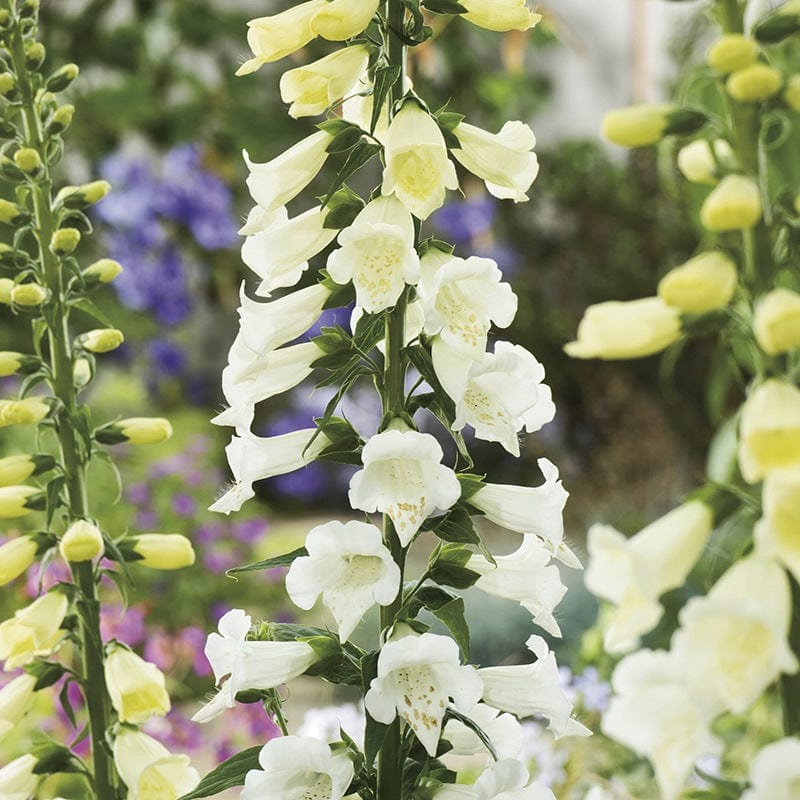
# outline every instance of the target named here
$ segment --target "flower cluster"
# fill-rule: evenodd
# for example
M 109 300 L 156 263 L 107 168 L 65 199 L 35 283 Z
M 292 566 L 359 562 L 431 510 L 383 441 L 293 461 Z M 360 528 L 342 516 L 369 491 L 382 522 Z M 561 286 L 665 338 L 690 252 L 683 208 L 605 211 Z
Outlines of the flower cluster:
M 519 456 L 521 433 L 535 433 L 554 418 L 555 408 L 542 366 L 526 348 L 490 336 L 492 329 L 508 328 L 517 312 L 517 298 L 492 258 L 457 254 L 446 242 L 421 238 L 421 227 L 459 186 L 457 163 L 481 180 L 495 198 L 523 201 L 538 171 L 533 132 L 523 122 L 509 122 L 495 135 L 477 128 L 453 111 L 429 109 L 404 77 L 404 50 L 431 37 L 422 12 L 462 14 L 466 21 L 494 30 L 527 30 L 539 20 L 522 1 L 442 3 L 438 0 L 374 2 L 307 0 L 277 15 L 251 20 L 248 40 L 254 55 L 239 71 L 246 75 L 320 37 L 346 46 L 282 75 L 281 92 L 295 118 L 342 110 L 281 155 L 262 163 L 245 154 L 254 206 L 243 229 L 242 259 L 258 278 L 254 298 L 241 286 L 240 327 L 222 377 L 227 407 L 213 422 L 235 428 L 227 453 L 234 482 L 211 507 L 226 514 L 236 511 L 255 494 L 254 482 L 301 470 L 319 460 L 357 466 L 348 483 L 349 505 L 361 518 L 317 525 L 299 550 L 245 568 L 289 567 L 285 587 L 294 604 L 308 610 L 320 599 L 335 631 L 269 622 L 255 625 L 243 610 L 229 611 L 205 646 L 219 690 L 194 718 L 210 720 L 242 700 L 260 698 L 283 726 L 284 737 L 268 741 L 255 762 L 238 756 L 202 780 L 199 792 L 223 775 L 243 779 L 242 798 L 286 797 L 289 792 L 338 800 L 348 794 L 392 800 L 419 795 L 552 798 L 518 758 L 523 740 L 519 719 L 541 716 L 554 736 L 586 735 L 563 688 L 555 656 L 538 634 L 527 639 L 532 662 L 476 668 L 471 665 L 463 599 L 451 590 L 472 587 L 520 603 L 545 632 L 561 635 L 554 612 L 565 591 L 553 559 L 580 567 L 564 540 L 562 513 L 567 496 L 552 462 L 540 460 L 543 482 L 537 487 L 492 484 L 473 472 L 464 432 Z M 275 688 L 305 673 L 360 689 L 367 715 L 362 745 L 344 733 L 333 743 L 288 733 Z M 318 388 L 336 387 L 321 415 L 300 422 L 300 428 L 265 437 L 252 431 L 256 404 L 313 377 Z M 367 429 L 342 412 L 343 398 L 369 382 L 377 388 L 382 412 Z M 515 554 L 495 557 L 484 545 L 473 523 L 480 514 L 523 537 Z M 493 759 L 472 787 L 454 787 L 456 776 L 439 757 L 448 750 Z M 315 206 L 295 214 L 287 210 L 330 158 L 341 163 L 335 180 Z M 365 202 L 346 181 L 381 156 L 381 181 Z M 336 324 L 302 339 L 327 309 L 355 304 L 348 327 Z M 407 549 L 429 542 L 428 566 L 413 583 L 405 583 Z M 381 639 L 373 650 L 359 647 L 358 624 L 377 606 Z M 437 420 L 457 453 L 449 466 L 438 438 L 421 428 L 424 420 Z M 431 614 L 451 635 L 430 631 Z M 412 367 L 420 377 L 410 387 L 405 378 Z

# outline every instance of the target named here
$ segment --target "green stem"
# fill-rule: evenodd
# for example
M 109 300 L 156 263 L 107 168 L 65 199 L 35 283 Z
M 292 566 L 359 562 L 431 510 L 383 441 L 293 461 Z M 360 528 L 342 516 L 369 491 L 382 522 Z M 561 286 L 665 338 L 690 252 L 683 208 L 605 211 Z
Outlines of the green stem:
M 52 391 L 63 406 L 55 422 L 69 503 L 68 516 L 70 522 L 89 517 L 86 470 L 90 456 L 83 442 L 77 439 L 71 421 L 77 413 L 78 405 L 73 379 L 73 361 L 68 317 L 69 313 L 61 266 L 49 246 L 56 224 L 51 206 L 52 184 L 47 164 L 46 149 L 32 88 L 27 75 L 24 41 L 21 32 L 16 27 L 10 42 L 10 50 L 19 85 L 26 145 L 39 151 L 44 167 L 43 174 L 32 187 L 35 225 L 34 233 L 38 246 L 43 282 L 51 293 L 51 305 L 47 312 Z M 104 658 L 95 575 L 92 562 L 70 563 L 74 579 L 82 595 L 77 604 L 81 624 L 82 682 L 89 720 L 92 749 L 95 793 L 103 800 L 112 800 L 118 796 L 119 779 L 105 738 L 111 719 L 108 694 L 104 674 Z
M 738 0 L 718 0 L 716 7 L 717 18 L 724 33 L 743 33 L 744 28 L 743 23 L 743 10 Z

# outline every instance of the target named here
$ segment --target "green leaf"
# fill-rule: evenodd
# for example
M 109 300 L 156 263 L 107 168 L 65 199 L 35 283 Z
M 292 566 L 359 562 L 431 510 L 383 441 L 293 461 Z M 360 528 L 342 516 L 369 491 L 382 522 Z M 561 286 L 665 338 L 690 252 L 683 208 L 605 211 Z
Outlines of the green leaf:
M 66 747 L 48 742 L 41 745 L 33 745 L 32 754 L 37 758 L 37 762 L 33 769 L 33 773 L 39 775 L 46 775 L 60 773 L 87 773 L 86 768 L 82 761 Z
M 331 277 L 324 268 L 320 273 L 322 277 L 320 284 L 326 288 L 330 293 L 323 306 L 325 310 L 343 307 L 355 302 L 355 290 L 351 281 L 345 284 L 337 284 Z
M 464 589 L 474 584 L 481 575 L 465 566 L 473 552 L 458 544 L 445 544 L 436 551 L 435 559 L 430 567 L 430 578 L 437 583 L 455 588 Z
M 339 117 L 325 120 L 317 125 L 317 128 L 325 132 L 334 137 L 352 127 L 353 124 L 342 118 Z
M 110 320 L 94 302 L 88 298 L 84 297 L 72 302 L 70 306 L 87 314 L 105 326 L 110 328 L 115 326 Z
M 373 104 L 370 122 L 370 133 L 374 133 L 379 118 L 387 97 L 394 85 L 400 78 L 403 69 L 398 65 L 384 65 L 378 67 L 375 71 L 373 82 Z
M 467 501 L 479 491 L 484 485 L 484 476 L 468 473 L 458 473 L 457 477 L 461 485 L 461 500 Z
M 435 116 L 440 128 L 444 130 L 444 131 L 453 132 L 458 125 L 466 118 L 463 115 L 456 112 L 442 111 L 440 112 L 436 112 Z
M 258 756 L 263 746 L 259 745 L 248 749 L 231 757 L 218 766 L 204 777 L 193 791 L 178 798 L 178 800 L 194 800 L 208 797 L 218 794 L 227 789 L 243 785 L 246 774 L 251 770 L 260 768 Z
M 305 547 L 301 547 L 288 553 L 266 559 L 246 565 L 228 569 L 225 574 L 232 577 L 240 573 L 277 568 L 289 567 L 293 563 L 295 559 L 309 555 Z
M 475 528 L 469 511 L 462 506 L 458 506 L 445 515 L 442 520 L 433 530 L 436 535 L 444 541 L 465 544 L 480 545 L 481 540 Z
M 357 144 L 364 134 L 362 130 L 359 126 L 352 123 L 346 123 L 334 136 L 326 149 L 328 153 L 334 153 L 343 152 L 350 149 Z
M 416 598 L 422 602 L 425 608 L 429 611 L 447 627 L 456 642 L 459 646 L 465 659 L 469 659 L 470 641 L 469 629 L 465 619 L 465 606 L 462 598 L 453 596 L 437 587 L 424 587 L 418 593 Z
M 351 149 L 345 162 L 340 169 L 334 182 L 325 197 L 323 205 L 327 205 L 328 202 L 333 196 L 343 185 L 347 179 L 367 163 L 382 150 L 382 145 L 375 143 L 362 140 Z
M 66 669 L 59 663 L 40 660 L 29 663 L 25 669 L 27 673 L 37 678 L 34 688 L 34 692 L 50 687 L 55 683 L 66 673 Z
M 364 202 L 361 197 L 345 185 L 328 198 L 326 204 L 328 210 L 322 227 L 329 229 L 341 229 L 349 226 L 364 207 Z
M 434 13 L 441 14 L 461 14 L 465 13 L 469 10 L 455 0 L 422 0 L 422 5 L 428 10 Z

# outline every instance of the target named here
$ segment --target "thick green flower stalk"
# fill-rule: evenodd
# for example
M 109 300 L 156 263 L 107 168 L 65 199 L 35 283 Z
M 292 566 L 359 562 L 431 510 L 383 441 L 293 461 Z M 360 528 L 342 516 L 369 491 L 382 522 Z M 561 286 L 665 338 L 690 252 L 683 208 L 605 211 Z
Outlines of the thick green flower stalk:
M 316 458 L 358 465 L 347 495 L 357 518 L 321 524 L 309 532 L 303 549 L 244 569 L 289 567 L 285 588 L 297 606 L 309 610 L 320 598 L 334 630 L 271 623 L 255 624 L 243 610 L 229 611 L 206 644 L 219 691 L 194 719 L 209 720 L 241 701 L 262 700 L 287 735 L 234 757 L 207 776 L 189 797 L 202 797 L 244 782 L 244 799 L 359 796 L 363 800 L 468 797 L 552 798 L 518 758 L 523 743 L 518 719 L 541 713 L 556 736 L 587 734 L 560 686 L 555 657 L 538 634 L 527 640 L 533 663 L 477 669 L 469 663 L 469 632 L 458 590 L 471 587 L 521 603 L 541 629 L 561 635 L 553 611 L 566 590 L 552 559 L 579 566 L 563 539 L 562 510 L 567 496 L 552 463 L 540 460 L 544 481 L 536 488 L 493 484 L 474 473 L 463 430 L 519 456 L 521 432 L 537 432 L 556 413 L 542 367 L 527 349 L 499 339 L 487 350 L 491 325 L 505 329 L 516 315 L 517 299 L 494 260 L 455 254 L 449 244 L 424 237 L 425 221 L 459 185 L 455 161 L 482 180 L 493 196 L 520 202 L 539 171 L 532 130 L 521 122 L 507 122 L 497 135 L 476 128 L 455 111 L 430 109 L 413 90 L 405 69 L 406 51 L 431 37 L 424 13 L 461 15 L 452 24 L 474 24 L 493 30 L 528 30 L 539 20 L 521 0 L 387 0 L 311 0 L 251 22 L 247 39 L 255 55 L 239 71 L 242 76 L 294 52 L 315 38 L 342 43 L 320 60 L 284 72 L 279 87 L 293 117 L 327 115 L 314 132 L 266 164 L 248 160 L 248 187 L 256 204 L 244 227 L 243 260 L 260 278 L 254 298 L 241 288 L 241 327 L 222 378 L 228 406 L 214 422 L 236 428 L 227 452 L 235 482 L 211 507 L 229 514 L 254 495 L 253 482 L 302 468 Z M 303 673 L 360 690 L 367 713 L 365 740 L 326 742 L 290 734 L 275 689 Z M 301 430 L 263 439 L 251 431 L 256 403 L 297 385 L 314 373 L 318 387 L 337 387 L 325 414 Z M 374 384 L 384 416 L 377 430 L 358 430 L 337 412 L 340 400 L 358 382 Z M 495 557 L 485 548 L 472 520 L 480 514 L 523 537 L 514 554 Z M 286 209 L 329 159 L 339 164 L 336 180 L 313 208 L 290 216 Z M 487 766 L 473 787 L 457 787 L 446 753 L 483 755 Z M 295 345 L 327 308 L 356 304 L 348 330 L 338 325 Z M 352 635 L 366 613 L 379 606 L 379 637 L 368 647 L 357 646 Z M 427 567 L 415 575 L 406 565 L 408 549 L 415 543 L 428 553 Z M 445 465 L 442 445 L 420 426 L 434 426 L 454 443 L 454 464 Z M 358 185 L 379 180 L 364 199 L 345 183 L 359 170 Z M 323 270 L 313 271 L 308 263 L 327 249 Z M 429 632 L 432 614 L 451 635 Z
M 84 696 L 92 756 L 87 764 L 64 745 L 47 744 L 0 769 L 0 796 L 28 797 L 46 775 L 63 772 L 79 773 L 86 781 L 86 796 L 106 800 L 164 797 L 157 786 L 173 781 L 185 792 L 198 780 L 184 756 L 171 756 L 135 728 L 147 719 L 170 709 L 163 674 L 121 645 L 101 640 L 98 584 L 103 576 L 125 581 L 126 563 L 146 559 L 148 566 L 175 568 L 192 563 L 194 556 L 187 541 L 181 559 L 139 553 L 137 537 L 121 537 L 101 528 L 92 511 L 86 471 L 93 458 L 108 458 L 102 444 L 160 442 L 172 434 L 168 421 L 156 418 L 129 419 L 98 425 L 80 395 L 94 377 L 97 356 L 117 349 L 124 339 L 89 297 L 95 288 L 114 279 L 121 267 L 106 258 L 84 267 L 75 253 L 83 235 L 92 229 L 83 211 L 103 198 L 111 187 L 103 181 L 54 189 L 54 171 L 63 151 L 62 133 L 70 124 L 74 108 L 56 97 L 76 79 L 78 68 L 70 64 L 48 74 L 42 72 L 46 49 L 37 39 L 38 2 L 2 0 L 0 7 L 0 93 L 3 99 L 0 220 L 13 229 L 12 244 L 0 244 L 0 310 L 31 333 L 31 353 L 0 352 L 0 373 L 20 376 L 18 397 L 0 400 L 0 426 L 30 426 L 32 451 L 0 457 L 0 518 L 39 514 L 40 531 L 16 536 L 0 547 L 0 584 L 17 580 L 38 558 L 44 568 L 53 558 L 62 558 L 71 568 L 72 582 L 60 583 L 0 625 L 0 655 L 6 671 L 24 669 L 0 694 L 0 737 L 10 733 L 29 709 L 35 694 L 62 680 L 77 683 Z M 85 330 L 87 317 L 103 326 Z M 137 736 L 141 741 L 130 747 L 125 743 Z
M 619 109 L 606 116 L 603 133 L 613 142 L 627 146 L 653 145 L 670 133 L 684 134 L 677 147 L 677 169 L 700 195 L 699 220 L 703 234 L 694 257 L 665 273 L 654 296 L 634 301 L 601 303 L 588 309 L 567 352 L 579 358 L 625 359 L 655 354 L 690 337 L 714 335 L 719 349 L 713 380 L 724 418 L 710 448 L 705 483 L 682 504 L 629 539 L 608 525 L 595 525 L 589 530 L 586 586 L 607 604 L 600 615 L 606 652 L 622 657 L 611 680 L 616 694 L 603 718 L 603 731 L 651 761 L 663 800 L 681 797 L 698 757 L 720 755 L 724 767 L 740 761 L 740 770 L 711 776 L 708 790 L 685 795 L 700 798 L 742 797 L 751 800 L 795 796 L 800 785 L 800 515 L 800 393 L 797 355 L 800 344 L 800 203 L 798 60 L 800 8 L 792 1 L 746 28 L 744 2 L 717 0 L 710 7 L 721 31 L 707 52 L 705 67 L 691 78 L 681 97 L 693 108 L 670 105 Z M 706 595 L 693 597 L 681 608 L 668 650 L 641 649 L 641 642 L 662 620 L 661 596 L 681 586 L 703 553 L 714 583 Z M 741 743 L 725 737 L 726 730 L 780 702 L 783 721 L 756 745 L 768 745 L 742 765 Z M 674 122 L 693 118 L 689 129 Z

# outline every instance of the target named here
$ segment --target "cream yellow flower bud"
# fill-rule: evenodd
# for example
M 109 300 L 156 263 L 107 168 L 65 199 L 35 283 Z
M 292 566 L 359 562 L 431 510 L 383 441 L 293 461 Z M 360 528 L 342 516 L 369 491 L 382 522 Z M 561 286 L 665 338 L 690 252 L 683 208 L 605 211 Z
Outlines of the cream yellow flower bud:
M 73 384 L 76 388 L 81 389 L 88 385 L 92 378 L 92 366 L 87 358 L 77 358 L 73 365 Z
M 620 146 L 632 148 L 656 144 L 668 134 L 687 134 L 695 132 L 704 124 L 706 117 L 702 112 L 684 109 L 668 104 L 641 104 L 612 110 L 605 114 L 602 124 L 602 134 L 607 140 Z
M 730 258 L 720 251 L 710 251 L 699 254 L 683 264 L 673 269 L 662 278 L 658 286 L 658 295 L 669 305 L 689 313 L 702 313 L 723 307 L 729 303 L 736 289 L 738 279 L 736 265 Z
M 681 148 L 677 156 L 677 166 L 686 179 L 693 183 L 713 185 L 719 181 L 721 168 L 729 171 L 734 168 L 736 162 L 734 153 L 727 141 L 720 139 L 710 141 L 703 139 L 699 139 Z
M 755 181 L 743 175 L 728 175 L 716 186 L 704 201 L 700 211 L 701 222 L 709 231 L 720 232 L 745 229 L 755 226 L 761 218 L 762 210 L 759 188 Z
M 0 377 L 6 377 L 15 374 L 29 374 L 35 371 L 41 367 L 41 361 L 37 358 L 26 354 L 13 351 L 0 351 Z
M 85 520 L 78 520 L 69 527 L 59 542 L 59 551 L 64 560 L 70 562 L 80 562 L 89 561 L 103 553 L 105 547 L 101 531 L 93 524 Z
M 726 91 L 734 99 L 740 102 L 757 102 L 765 100 L 773 96 L 780 90 L 783 80 L 783 75 L 779 70 L 762 63 L 756 63 L 744 68 L 734 71 L 728 78 L 726 82 Z
M 165 686 L 165 677 L 154 664 L 145 661 L 135 653 L 122 646 L 113 644 L 106 658 L 104 669 L 108 692 L 113 706 L 122 722 L 141 724 L 154 715 L 165 715 L 170 709 L 170 702 Z
M 0 487 L 0 518 L 16 518 L 24 516 L 41 507 L 44 495 L 38 488 L 24 485 L 14 485 L 10 486 Z
M 27 308 L 34 308 L 43 304 L 49 298 L 49 293 L 47 289 L 39 284 L 34 282 L 28 282 L 15 285 L 11 292 L 11 300 L 15 305 Z
M 118 261 L 108 258 L 103 258 L 88 266 L 82 273 L 85 280 L 90 281 L 94 280 L 100 283 L 110 283 L 124 270 Z
M 468 10 L 460 16 L 466 20 L 478 26 L 492 31 L 503 32 L 513 30 L 525 31 L 536 25 L 542 19 L 541 15 L 528 10 L 526 0 L 462 0 L 461 5 Z
M 55 202 L 60 203 L 66 208 L 75 209 L 81 209 L 94 204 L 101 200 L 107 195 L 111 188 L 111 184 L 104 180 L 98 180 L 79 186 L 68 186 L 64 187 L 58 192 Z
M 760 348 L 769 355 L 776 355 L 797 348 L 800 344 L 800 294 L 785 288 L 776 288 L 760 298 L 756 304 L 753 319 L 753 330 Z
M 25 49 L 26 66 L 31 70 L 37 70 L 42 64 L 46 56 L 46 50 L 43 44 L 39 41 L 30 43 Z
M 783 99 L 790 108 L 795 111 L 800 111 L 800 73 L 795 73 L 787 78 L 786 87 L 783 94 Z
M 56 109 L 47 127 L 47 132 L 51 134 L 57 134 L 63 132 L 71 123 L 75 110 L 73 104 L 64 104 Z
M 6 278 L 0 278 L 0 303 L 7 305 L 11 305 L 11 293 L 16 284 L 12 279 Z
M 172 427 L 168 420 L 164 418 L 137 417 L 124 419 L 108 427 L 97 431 L 96 440 L 106 444 L 115 444 L 128 441 L 133 444 L 153 444 L 163 442 L 172 436 Z
M 746 400 L 741 413 L 739 432 L 739 464 L 742 475 L 748 483 L 755 483 L 773 472 L 784 468 L 800 466 L 800 390 L 789 382 L 779 379 L 770 379 L 759 385 Z
M 42 161 L 38 151 L 32 148 L 21 148 L 14 152 L 13 158 L 14 162 L 22 172 L 31 175 L 38 173 L 42 167 Z
M 5 660 L 4 670 L 9 671 L 29 663 L 37 657 L 48 657 L 59 642 L 61 634 L 60 628 L 68 608 L 68 601 L 65 595 L 55 589 L 39 598 L 26 607 L 17 611 L 13 618 L 0 623 L 0 660 Z
M 78 338 L 78 342 L 83 349 L 98 354 L 112 351 L 118 348 L 124 342 L 124 335 L 120 330 L 112 328 L 106 328 L 104 329 L 95 329 L 82 334 Z
M 27 570 L 33 563 L 38 551 L 37 545 L 30 537 L 20 536 L 3 544 L 0 548 L 0 586 L 3 586 L 14 580 Z
M 47 91 L 54 92 L 58 92 L 62 91 L 70 85 L 77 77 L 79 73 L 79 68 L 75 63 L 70 63 L 63 66 L 53 73 L 47 81 L 46 86 Z
M 4 199 L 0 199 L 0 222 L 11 225 L 16 225 L 23 221 L 29 219 L 29 213 L 14 203 Z
M 53 469 L 56 465 L 55 459 L 47 454 L 18 454 L 0 458 L 0 486 L 8 486 L 21 483 L 31 477 Z
M 139 534 L 131 540 L 131 551 L 141 557 L 136 563 L 140 565 L 162 570 L 175 570 L 194 565 L 195 555 L 191 542 L 184 536 L 177 534 Z
M 35 424 L 45 418 L 51 412 L 51 404 L 48 400 L 37 397 L 29 397 L 18 401 L 6 400 L 0 400 L 0 426 Z
M 725 34 L 715 41 L 708 50 L 706 56 L 706 63 L 718 72 L 727 73 L 741 69 L 750 65 L 754 62 L 760 50 L 758 43 L 752 38 L 739 34 Z
M 57 255 L 62 256 L 72 253 L 77 247 L 81 239 L 81 234 L 78 229 L 68 227 L 59 229 L 52 235 L 50 245 L 51 250 Z
M 576 358 L 600 358 L 606 360 L 637 358 L 647 356 L 663 350 L 679 338 L 681 331 L 679 311 L 664 303 L 660 296 L 625 302 L 611 301 L 588 306 L 578 327 L 577 340 L 567 344 L 564 349 L 569 356 Z
M 0 690 L 0 740 L 14 729 L 29 711 L 32 705 L 35 693 L 34 688 L 37 682 L 37 677 L 27 674 L 22 674 L 15 678 Z
M 15 77 L 11 72 L 5 71 L 0 73 L 0 96 L 9 99 L 13 99 L 17 92 L 17 82 Z

